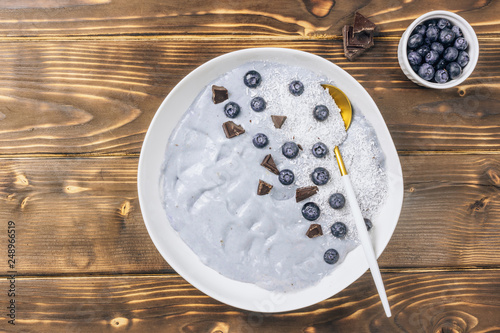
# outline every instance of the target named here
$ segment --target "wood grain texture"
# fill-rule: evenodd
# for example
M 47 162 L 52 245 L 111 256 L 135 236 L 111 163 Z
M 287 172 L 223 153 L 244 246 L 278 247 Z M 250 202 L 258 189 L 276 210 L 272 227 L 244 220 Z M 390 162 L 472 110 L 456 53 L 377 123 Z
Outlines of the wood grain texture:
M 392 0 L 335 1 L 331 0 L 276 0 L 271 2 L 263 0 L 219 1 L 194 0 L 178 1 L 135 0 L 66 0 L 62 1 L 50 0 L 5 0 L 0 3 L 0 35 L 7 38 L 28 37 L 79 37 L 92 38 L 155 35 L 189 38 L 206 36 L 240 38 L 272 37 L 341 36 L 341 29 L 343 25 L 352 23 L 355 11 L 358 10 L 378 25 L 377 35 L 400 37 L 405 28 L 417 17 L 431 10 L 443 9 L 458 13 L 471 23 L 478 34 L 485 36 L 499 36 L 500 26 L 497 14 L 500 7 L 499 1 L 485 0 L 462 0 L 437 2 L 429 0 L 408 1 Z
M 170 268 L 156 250 L 144 225 L 137 197 L 136 182 L 137 158 L 40 158 L 0 159 L 0 220 L 17 222 L 17 244 L 19 257 L 18 272 L 23 275 L 92 274 L 98 273 L 113 274 L 172 272 Z M 500 242 L 500 155 L 422 155 L 424 156 L 401 156 L 405 182 L 405 199 L 399 223 L 387 248 L 380 258 L 380 265 L 385 268 L 412 267 L 441 267 L 500 266 L 500 253 L 494 250 Z M 6 233 L 0 233 L 0 244 L 6 244 Z
M 355 332 L 359 333 L 396 332 L 425 332 L 440 333 L 454 327 L 454 332 L 497 332 L 500 325 L 500 272 L 496 270 L 472 270 L 462 272 L 384 273 L 383 275 L 393 314 L 393 318 L 386 318 L 369 273 L 365 273 L 361 278 L 335 296 L 317 304 L 297 311 L 279 314 L 256 313 L 240 310 L 223 304 L 203 294 L 176 275 L 51 278 L 16 278 L 17 319 L 15 328 L 3 325 L 6 332 L 32 331 L 41 332 L 113 332 L 117 331 L 148 332 L 158 331 L 191 333 L 206 332 L 218 333 L 237 332 Z M 286 302 L 286 296 L 279 295 L 272 300 L 263 300 L 257 305 L 262 309 L 273 309 L 276 303 Z M 0 287 L 3 291 L 7 288 L 7 279 L 1 279 Z M 1 311 L 0 320 L 5 323 L 5 311 Z
M 165 97 L 178 82 L 196 67 L 219 55 L 243 48 L 271 46 L 292 48 L 318 54 L 343 68 L 365 87 L 376 102 L 386 121 L 399 150 L 498 150 L 500 146 L 500 112 L 498 108 L 500 91 L 500 63 L 498 42 L 484 39 L 480 42 L 483 52 L 473 75 L 460 86 L 442 91 L 422 88 L 409 81 L 400 70 L 396 57 L 397 41 L 378 42 L 356 62 L 349 62 L 343 55 L 341 42 L 337 40 L 321 40 L 183 41 L 124 41 L 108 42 L 102 41 L 32 42 L 0 43 L 0 56 L 2 60 L 0 88 L 0 154 L 70 153 L 75 154 L 139 154 L 144 136 L 154 114 Z

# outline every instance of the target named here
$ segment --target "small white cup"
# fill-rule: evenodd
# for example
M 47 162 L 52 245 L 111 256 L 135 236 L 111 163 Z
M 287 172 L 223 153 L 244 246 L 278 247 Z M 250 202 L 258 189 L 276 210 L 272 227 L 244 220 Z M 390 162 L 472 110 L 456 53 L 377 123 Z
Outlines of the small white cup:
M 413 21 L 403 34 L 398 45 L 398 60 L 402 70 L 409 79 L 420 86 L 437 89 L 447 89 L 458 85 L 468 78 L 473 71 L 477 63 L 479 54 L 479 45 L 477 37 L 473 29 L 467 21 L 460 16 L 451 12 L 438 10 L 426 13 Z M 467 41 L 469 46 L 467 51 L 469 55 L 469 62 L 464 68 L 460 77 L 456 79 L 452 79 L 445 83 L 437 83 L 424 80 L 411 68 L 407 56 L 407 43 L 410 36 L 415 27 L 430 19 L 438 19 L 441 18 L 448 19 L 452 24 L 457 26 L 461 29 L 463 36 Z

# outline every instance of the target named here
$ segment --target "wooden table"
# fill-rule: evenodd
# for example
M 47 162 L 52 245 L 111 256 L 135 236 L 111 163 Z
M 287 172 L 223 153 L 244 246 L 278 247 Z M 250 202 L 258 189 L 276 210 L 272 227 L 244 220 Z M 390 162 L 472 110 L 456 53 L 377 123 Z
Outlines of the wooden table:
M 50 332 L 292 332 L 500 332 L 500 31 L 500 0 L 413 1 L 253 0 L 230 1 L 184 0 L 4 0 L 0 2 L 0 190 L 1 198 L 0 331 Z M 137 164 L 144 136 L 155 112 L 166 95 L 188 73 L 206 61 L 232 50 L 266 46 L 292 48 L 317 54 L 345 69 L 365 87 L 382 111 L 399 153 L 405 180 L 404 207 L 395 233 L 379 261 L 394 315 L 386 319 L 369 273 L 330 299 L 296 312 L 277 314 L 250 313 L 220 303 L 198 291 L 173 271 L 156 250 L 143 223 L 136 190 Z M 477 32 L 480 45 L 480 59 L 473 75 L 458 87 L 442 91 L 420 88 L 408 80 L 398 66 L 396 51 L 400 35 L 413 19 L 432 9 L 452 10 L 467 19 Z M 378 24 L 375 46 L 352 63 L 343 56 L 341 26 L 351 23 L 356 9 Z M 8 267 L 8 230 L 15 229 L 15 265 Z M 10 302 L 15 299 L 15 326 L 9 324 Z M 13 285 L 16 296 L 7 296 Z

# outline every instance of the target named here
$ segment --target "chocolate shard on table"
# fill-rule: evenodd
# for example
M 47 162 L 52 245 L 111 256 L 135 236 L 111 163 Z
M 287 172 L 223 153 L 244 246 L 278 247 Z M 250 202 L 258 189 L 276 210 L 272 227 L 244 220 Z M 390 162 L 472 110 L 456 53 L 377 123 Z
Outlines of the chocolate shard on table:
M 261 180 L 259 180 L 259 182 L 257 192 L 258 195 L 266 195 L 270 192 L 273 187 L 273 185 L 267 183 Z
M 373 31 L 362 31 L 358 33 L 353 33 L 353 29 L 350 25 L 349 28 L 347 38 L 347 46 L 348 48 L 353 47 L 359 47 L 367 49 L 368 48 L 372 47 L 374 44 L 373 35 Z
M 322 236 L 323 234 L 321 225 L 317 224 L 311 224 L 307 232 L 306 233 L 307 237 L 312 238 L 319 237 L 317 236 Z
M 277 175 L 279 175 L 279 171 L 273 159 L 271 154 L 267 154 L 261 164 L 261 166 L 265 167 L 267 169 L 271 172 Z
M 354 33 L 358 33 L 364 31 L 372 31 L 372 33 L 376 26 L 374 23 L 358 12 L 356 12 L 355 15 L 354 20 L 353 31 Z
M 246 132 L 245 131 L 240 125 L 238 125 L 231 121 L 226 121 L 228 122 L 223 123 L 222 127 L 227 138 L 232 138 L 240 135 Z
M 318 192 L 318 186 L 307 186 L 309 187 L 304 187 L 296 189 L 296 202 L 299 202 L 308 198 L 312 196 Z
M 218 104 L 228 99 L 228 90 L 222 86 L 212 85 L 212 99 L 214 103 L 214 104 Z
M 347 25 L 345 25 L 342 30 L 343 35 L 343 39 L 344 53 L 347 59 L 351 61 L 355 59 L 360 55 L 366 51 L 366 48 L 358 47 L 349 47 L 348 44 L 348 39 L 349 29 L 353 27 L 351 27 Z
M 285 116 L 271 115 L 271 118 L 274 124 L 275 128 L 281 129 L 281 128 L 287 117 Z

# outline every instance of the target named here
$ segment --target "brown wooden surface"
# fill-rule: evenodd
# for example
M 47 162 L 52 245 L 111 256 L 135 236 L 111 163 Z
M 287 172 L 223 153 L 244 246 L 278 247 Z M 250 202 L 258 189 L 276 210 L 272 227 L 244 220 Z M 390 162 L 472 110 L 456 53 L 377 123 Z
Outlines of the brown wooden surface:
M 2 231 L 9 220 L 17 222 L 16 327 L 7 324 L 8 274 L 6 251 L 0 258 L 0 332 L 96 332 L 100 331 L 167 332 L 327 332 L 500 332 L 500 115 L 500 0 L 461 0 L 436 3 L 429 0 L 406 1 L 260 0 L 227 1 L 91 0 L 5 0 L 0 2 L 0 209 Z M 159 105 L 174 86 L 193 69 L 216 56 L 239 49 L 266 46 L 293 48 L 317 54 L 341 66 L 367 89 L 384 116 L 399 153 L 405 179 L 405 195 L 401 218 L 389 244 L 379 260 L 394 316 L 386 319 L 369 273 L 332 298 L 303 310 L 273 315 L 238 310 L 207 297 L 178 276 L 157 252 L 144 226 L 137 197 L 137 163 L 144 135 Z M 421 88 L 408 81 L 399 68 L 396 54 L 399 37 L 414 18 L 434 8 L 455 11 L 469 21 L 479 35 L 480 57 L 474 74 L 460 86 L 442 91 Z M 357 9 L 378 24 L 375 46 L 353 63 L 343 57 L 340 28 L 351 22 Z M 0 249 L 8 246 L 5 230 L 0 233 Z

